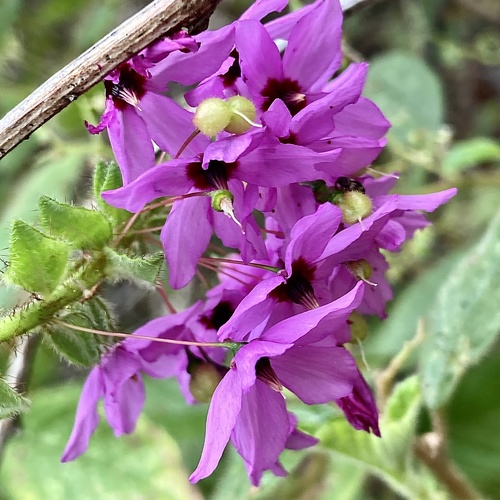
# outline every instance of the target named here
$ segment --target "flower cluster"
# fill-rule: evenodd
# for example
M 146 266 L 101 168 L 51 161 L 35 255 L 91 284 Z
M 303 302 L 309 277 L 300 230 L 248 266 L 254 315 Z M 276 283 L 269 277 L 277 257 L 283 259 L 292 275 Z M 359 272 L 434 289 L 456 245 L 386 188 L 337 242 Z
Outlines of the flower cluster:
M 72 460 L 85 451 L 98 421 L 97 404 L 102 398 L 107 419 L 117 435 L 132 432 L 145 400 L 142 375 L 177 378 L 188 403 L 210 401 L 204 449 L 191 481 L 197 481 L 213 473 L 228 441 L 232 442 L 243 459 L 252 483 L 257 485 L 266 469 L 280 476 L 286 473 L 278 459 L 283 450 L 311 447 L 317 440 L 298 429 L 296 417 L 287 410 L 283 389 L 290 391 L 306 404 L 336 403 L 353 427 L 379 435 L 377 408 L 369 388 L 345 345 L 351 340 L 351 327 L 358 314 L 386 315 L 385 308 L 393 293 L 385 277 L 387 265 L 381 250 L 396 251 L 418 229 L 428 225 L 421 211 L 432 211 L 452 197 L 454 189 L 418 197 L 390 194 L 397 177 L 372 177 L 366 169 L 382 150 L 389 124 L 373 102 L 361 96 L 368 65 L 356 63 L 341 71 L 341 9 L 338 0 L 321 0 L 263 25 L 262 18 L 286 8 L 287 0 L 260 0 L 230 26 L 191 37 L 183 32 L 156 43 L 113 71 L 106 79 L 106 109 L 98 126 L 87 125 L 92 134 L 107 129 L 123 178 L 123 187 L 102 194 L 109 204 L 138 214 L 149 203 L 161 197 L 168 213 L 161 235 L 172 288 L 182 288 L 194 279 L 199 265 L 218 270 L 219 283 L 188 309 L 149 321 L 123 342 L 115 345 L 91 372 L 83 390 L 74 428 L 62 461 Z M 191 87 L 184 97 L 191 109 L 183 108 L 166 95 L 170 81 Z M 235 254 L 216 259 L 207 249 L 214 234 Z M 155 143 L 169 160 L 155 164 Z

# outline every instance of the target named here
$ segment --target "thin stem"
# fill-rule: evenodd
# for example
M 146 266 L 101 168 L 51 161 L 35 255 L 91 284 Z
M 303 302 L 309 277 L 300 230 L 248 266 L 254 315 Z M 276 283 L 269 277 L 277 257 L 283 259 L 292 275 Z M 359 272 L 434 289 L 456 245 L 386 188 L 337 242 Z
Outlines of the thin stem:
M 175 159 L 179 158 L 191 141 L 200 133 L 200 129 L 195 129 L 197 130 L 193 131 L 181 146 L 178 151 L 174 158 Z
M 177 312 L 173 305 L 172 304 L 164 288 L 162 281 L 159 278 L 156 283 L 156 290 L 160 296 L 163 300 L 168 309 L 171 314 L 175 314 Z
M 114 246 L 117 246 L 124 237 L 138 218 L 141 215 L 142 211 L 139 211 L 131 216 L 131 217 L 127 222 L 124 228 L 121 233 L 117 236 L 114 242 Z
M 177 32 L 184 27 L 195 33 L 205 29 L 208 24 L 208 20 L 220 0 L 155 0 L 102 39 L 76 59 L 54 75 L 3 118 L 0 122 L 0 159 L 4 156 L 43 124 L 100 81 L 112 70 L 163 35 Z
M 97 335 L 121 338 L 146 340 L 152 342 L 156 342 L 180 345 L 183 345 L 199 347 L 221 347 L 225 348 L 229 347 L 229 344 L 220 342 L 203 342 L 189 341 L 169 339 L 150 337 L 119 332 L 108 332 L 100 330 L 78 326 L 59 320 L 54 320 L 60 325 L 74 330 Z
M 164 226 L 162 225 L 163 226 L 159 226 L 147 228 L 131 231 L 130 235 L 131 234 L 144 234 L 151 233 L 156 231 L 160 231 L 162 230 Z
M 230 259 L 218 258 L 203 257 L 198 260 L 208 262 L 219 262 L 239 265 L 253 267 L 270 271 L 274 273 L 278 273 L 281 269 L 274 266 L 266 265 L 262 264 L 248 263 L 243 263 L 245 262 Z

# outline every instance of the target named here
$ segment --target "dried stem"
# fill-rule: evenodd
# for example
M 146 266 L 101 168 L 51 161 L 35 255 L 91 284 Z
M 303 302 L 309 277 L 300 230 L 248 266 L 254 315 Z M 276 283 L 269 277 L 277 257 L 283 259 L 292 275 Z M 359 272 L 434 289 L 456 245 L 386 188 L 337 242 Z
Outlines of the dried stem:
M 11 111 L 0 122 L 0 159 L 24 140 L 33 132 L 98 82 L 113 69 L 134 55 L 161 36 L 178 31 L 182 28 L 187 28 L 192 32 L 197 32 L 207 27 L 209 18 L 220 0 L 155 0 L 134 16 L 126 21 L 54 75 Z

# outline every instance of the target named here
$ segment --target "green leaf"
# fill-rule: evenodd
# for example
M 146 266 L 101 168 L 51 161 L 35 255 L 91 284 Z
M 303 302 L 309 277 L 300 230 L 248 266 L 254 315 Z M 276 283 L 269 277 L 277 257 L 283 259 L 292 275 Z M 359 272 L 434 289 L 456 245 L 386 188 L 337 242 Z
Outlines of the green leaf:
M 390 397 L 380 424 L 382 438 L 355 429 L 343 418 L 335 420 L 324 426 L 319 430 L 319 435 L 322 445 L 337 455 L 350 460 L 381 478 L 393 489 L 404 497 L 419 498 L 433 498 L 428 493 L 434 490 L 435 485 L 431 477 L 413 458 L 412 448 L 410 444 L 415 435 L 415 430 L 418 414 L 421 404 L 421 396 L 417 378 L 413 376 L 397 385 Z
M 500 286 L 500 215 L 497 215 L 480 241 L 456 266 L 454 270 L 440 288 L 433 311 L 427 325 L 427 336 L 421 351 L 420 373 L 427 405 L 434 410 L 445 404 L 455 389 L 461 377 L 470 366 L 476 363 L 485 355 L 496 340 L 500 327 Z
M 48 233 L 71 243 L 74 248 L 89 249 L 100 249 L 111 240 L 113 234 L 111 225 L 104 215 L 97 211 L 60 203 L 46 196 L 42 196 L 39 201 L 40 222 L 42 226 Z
M 374 59 L 371 63 L 364 92 L 365 96 L 373 100 L 393 125 L 387 136 L 403 144 L 408 142 L 413 131 L 434 133 L 440 128 L 443 122 L 444 109 L 443 104 L 443 92 L 440 82 L 435 74 L 423 60 L 410 53 L 394 51 Z
M 101 161 L 96 165 L 94 175 L 93 186 L 95 199 L 100 211 L 106 215 L 111 220 L 115 226 L 130 218 L 131 214 L 127 210 L 118 209 L 107 204 L 101 195 L 104 191 L 116 189 L 122 186 L 122 179 L 120 170 L 118 166 L 115 162 L 108 162 Z
M 455 144 L 451 147 L 443 162 L 442 168 L 442 172 L 449 175 L 484 163 L 491 162 L 500 161 L 500 143 L 492 139 L 484 137 L 478 137 L 462 141 Z
M 107 268 L 106 273 L 110 278 L 111 281 L 129 280 L 141 284 L 153 284 L 160 273 L 164 260 L 164 255 L 160 253 L 133 258 L 120 254 L 109 248 L 104 248 L 107 259 Z
M 197 497 L 196 488 L 187 481 L 188 474 L 182 465 L 179 448 L 167 432 L 144 417 L 140 418 L 137 428 L 132 435 L 116 438 L 104 419 L 92 437 L 87 452 L 75 461 L 62 464 L 60 459 L 73 425 L 76 408 L 82 385 L 66 384 L 65 385 L 34 393 L 31 411 L 26 415 L 22 434 L 13 437 L 6 450 L 0 477 L 0 481 L 10 499 L 15 500 L 30 498 L 76 498 L 80 499 L 97 498 L 113 499 L 146 498 L 162 500 L 183 500 Z
M 30 404 L 29 400 L 19 394 L 8 384 L 4 380 L 0 379 L 0 419 L 9 418 L 24 412 L 28 410 Z
M 446 409 L 446 420 L 448 424 L 449 449 L 453 460 L 460 468 L 482 491 L 486 498 L 497 498 L 500 490 L 500 476 L 498 472 L 498 462 L 500 454 L 500 395 L 498 388 L 498 380 L 500 380 L 500 354 L 498 351 L 483 360 L 480 364 L 472 368 L 468 371 Z
M 18 285 L 31 292 L 35 292 L 45 296 L 49 295 L 60 282 L 67 265 L 69 253 L 69 249 L 66 244 L 48 237 L 31 226 L 18 220 L 13 222 L 10 252 L 10 264 L 5 276 L 8 282 Z
M 72 331 L 61 326 L 51 326 L 44 337 L 44 339 L 49 345 L 56 352 L 64 359 L 69 362 L 80 366 L 89 367 L 95 365 L 99 360 L 99 343 L 94 335 L 88 333 Z

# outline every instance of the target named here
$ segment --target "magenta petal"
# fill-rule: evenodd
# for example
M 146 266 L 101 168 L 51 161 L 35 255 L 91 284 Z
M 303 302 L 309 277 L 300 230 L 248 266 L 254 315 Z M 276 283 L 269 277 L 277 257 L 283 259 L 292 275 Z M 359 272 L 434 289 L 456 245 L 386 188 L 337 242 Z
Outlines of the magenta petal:
M 296 315 L 286 319 L 274 325 L 268 330 L 262 334 L 261 339 L 267 341 L 279 343 L 291 343 L 296 342 L 313 330 L 317 328 L 328 328 L 328 322 L 338 317 L 346 316 L 360 304 L 363 296 L 364 283 L 359 282 L 352 290 L 340 298 L 323 306 Z
M 111 97 L 106 99 L 105 104 L 105 109 L 97 126 L 92 125 L 85 121 L 85 125 L 88 131 L 92 134 L 98 134 L 104 130 L 105 128 L 109 127 L 111 122 L 117 120 L 117 111 L 114 105 L 113 99 Z
M 161 238 L 169 268 L 171 286 L 176 289 L 181 288 L 188 284 L 195 274 L 197 262 L 207 247 L 212 233 L 212 227 L 208 218 L 208 214 L 211 209 L 210 199 L 205 197 L 196 197 L 177 201 L 173 206 L 161 234 Z
M 255 384 L 248 392 L 244 393 L 241 404 L 241 410 L 232 434 L 232 440 L 239 453 L 243 458 L 248 466 L 249 476 L 253 485 L 258 486 L 264 471 L 273 467 L 285 446 L 289 431 L 289 422 L 284 398 L 282 394 L 275 391 L 258 379 Z
M 117 113 L 118 119 L 110 121 L 108 128 L 108 132 L 112 148 L 121 171 L 124 186 L 155 165 L 155 157 L 150 135 L 145 122 L 138 114 L 136 110 L 130 106 L 126 106 L 122 112 Z
M 398 199 L 397 208 L 401 210 L 422 210 L 430 212 L 434 211 L 437 208 L 451 199 L 457 192 L 456 188 L 452 188 L 440 192 L 423 195 L 399 195 Z
M 259 21 L 269 14 L 273 12 L 280 12 L 288 5 L 288 0 L 258 0 L 253 4 L 240 16 L 240 20 L 250 19 L 254 19 Z
M 191 163 L 200 161 L 195 158 L 190 159 L 184 159 L 172 160 L 164 164 L 161 164 L 150 169 L 134 181 L 121 188 L 114 190 L 103 192 L 102 197 L 110 205 L 127 210 L 131 212 L 138 212 L 148 203 L 159 197 L 182 195 L 187 194 L 193 186 L 193 181 L 186 176 L 186 167 Z
M 102 378 L 101 368 L 97 365 L 91 371 L 84 385 L 80 398 L 72 432 L 61 459 L 62 462 L 72 461 L 87 450 L 89 441 L 99 422 L 99 416 L 97 408 L 98 402 L 104 395 L 104 386 Z
M 295 415 L 289 412 L 288 414 L 291 431 L 287 439 L 285 446 L 288 449 L 295 450 L 299 450 L 307 448 L 312 446 L 318 443 L 318 439 L 311 436 L 301 431 L 297 427 L 297 419 Z
M 280 138 L 289 136 L 292 117 L 290 112 L 284 103 L 281 99 L 275 99 L 262 118 L 263 123 L 270 129 L 275 136 Z
M 235 425 L 241 408 L 242 400 L 242 392 L 237 371 L 231 368 L 219 384 L 213 395 L 207 417 L 205 440 L 203 449 L 199 464 L 194 472 L 190 475 L 190 481 L 194 483 L 210 475 L 216 468 Z
M 273 79 L 281 81 L 283 77 L 280 53 L 277 47 L 265 29 L 259 22 L 252 20 L 246 20 L 238 23 L 236 27 L 236 48 L 239 52 L 242 74 L 249 88 L 253 94 L 260 95 L 261 90 L 265 88 L 269 79 Z
M 336 206 L 329 203 L 325 203 L 319 207 L 316 213 L 302 218 L 296 223 L 292 229 L 290 237 L 290 242 L 286 250 L 285 260 L 287 273 L 292 274 L 292 263 L 302 256 L 310 263 L 315 262 L 323 252 L 326 246 L 336 232 L 342 220 L 342 211 Z
M 316 7 L 316 3 L 313 4 L 305 5 L 299 9 L 266 23 L 265 27 L 273 40 L 279 39 L 288 40 L 291 31 L 300 19 Z
M 147 92 L 141 100 L 140 105 L 142 110 L 140 113 L 147 125 L 152 138 L 157 145 L 164 151 L 175 157 L 180 148 L 195 129 L 193 122 L 193 113 L 189 112 L 167 97 L 155 94 L 151 92 Z M 210 143 L 209 139 L 200 134 L 191 140 L 181 156 L 194 156 L 204 151 L 205 147 Z
M 242 301 L 238 306 L 230 319 L 218 330 L 218 338 L 222 341 L 229 339 L 236 341 L 243 340 L 249 332 L 263 321 L 269 317 L 274 306 L 275 301 L 269 297 L 269 293 L 285 281 L 283 277 L 279 276 L 274 276 L 259 283 Z
M 288 350 L 282 355 L 271 360 L 271 364 L 282 384 L 294 393 L 306 404 L 323 404 L 348 395 L 351 393 L 358 372 L 354 358 L 342 347 L 330 347 L 298 346 Z
M 314 8 L 297 22 L 290 34 L 289 42 L 283 57 L 283 67 L 285 76 L 299 82 L 302 89 L 316 92 L 321 91 L 323 86 L 333 75 L 338 68 L 342 59 L 341 42 L 342 9 L 338 0 L 326 0 L 315 4 Z

